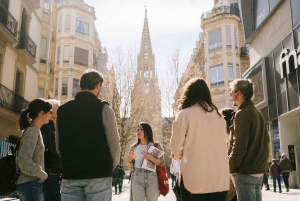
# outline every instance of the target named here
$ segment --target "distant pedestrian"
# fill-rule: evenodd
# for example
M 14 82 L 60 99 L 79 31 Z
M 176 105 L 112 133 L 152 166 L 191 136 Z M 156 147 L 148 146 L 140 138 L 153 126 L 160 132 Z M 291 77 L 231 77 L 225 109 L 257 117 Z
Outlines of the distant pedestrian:
M 278 181 L 279 191 L 279 193 L 283 192 L 281 190 L 281 183 L 280 174 L 278 170 L 280 166 L 277 164 L 276 159 L 272 159 L 272 163 L 270 167 L 270 176 L 274 177 L 273 178 L 273 181 L 274 193 L 276 193 L 276 180 Z
M 123 182 L 123 178 L 124 180 L 125 173 L 122 167 L 123 166 L 119 166 L 119 172 L 120 186 L 120 190 L 119 188 L 120 194 L 122 192 Z
M 21 114 L 18 121 L 19 129 L 23 132 L 17 154 L 17 165 L 21 172 L 17 182 L 16 192 L 22 201 L 42 201 L 43 199 L 42 187 L 43 183 L 48 177 L 44 167 L 44 154 L 45 148 L 40 130 L 43 125 L 48 123 L 50 118 L 52 114 L 52 105 L 47 101 L 43 99 L 35 99 L 29 103 L 28 109 L 24 110 Z
M 267 166 L 269 166 L 266 172 L 265 174 L 264 172 L 263 178 L 263 182 L 261 188 L 262 190 L 263 184 L 265 186 L 265 190 L 270 190 L 270 188 L 268 182 L 269 174 L 269 170 L 271 163 L 272 162 L 267 163 L 270 164 Z
M 130 183 L 132 175 L 132 170 L 130 170 L 129 173 L 129 178 L 128 183 Z
M 251 99 L 254 93 L 254 86 L 250 79 L 235 79 L 230 84 L 230 94 L 235 106 L 239 107 L 235 113 L 233 120 L 231 131 L 232 137 L 230 137 L 229 148 L 229 157 L 230 173 L 233 175 L 238 201 L 262 201 L 261 186 L 263 179 L 263 175 L 267 169 L 267 165 L 269 152 L 268 148 L 269 142 L 269 135 L 267 131 L 266 124 L 263 115 L 257 109 L 252 102 Z
M 112 197 L 112 190 L 111 186 L 113 169 L 119 164 L 120 152 L 119 138 L 115 116 L 113 111 L 106 101 L 103 101 L 98 98 L 102 87 L 103 79 L 103 75 L 94 69 L 89 69 L 84 72 L 80 80 L 80 85 L 81 91 L 76 94 L 74 99 L 67 102 L 60 106 L 57 113 L 56 136 L 56 144 L 57 152 L 61 157 L 63 169 L 63 174 L 61 196 L 61 201 L 89 201 L 96 200 L 111 201 Z
M 175 160 L 173 157 L 172 160 L 173 173 L 175 177 L 175 183 L 172 190 L 173 190 L 174 194 L 175 194 L 176 198 L 177 201 L 182 201 L 180 189 L 179 183 L 180 173 L 180 162 L 179 160 Z
M 286 190 L 286 192 L 289 192 L 289 176 L 292 175 L 293 167 L 293 165 L 291 161 L 287 158 L 287 154 L 285 153 L 283 153 L 279 165 L 281 167 L 282 171 L 283 179 L 285 184 Z
M 117 167 L 114 169 L 113 174 L 113 178 L 115 190 L 115 194 L 119 194 L 117 192 L 117 187 L 119 187 L 119 193 L 121 193 L 120 178 L 120 170 L 118 164 Z
M 170 172 L 172 183 L 172 189 L 174 186 L 174 184 L 176 180 L 176 175 L 175 177 L 174 170 L 173 163 L 171 163 L 170 168 Z
M 61 187 L 62 174 L 61 167 L 62 169 L 61 159 L 56 150 L 55 137 L 55 126 L 56 122 L 57 110 L 60 105 L 60 101 L 52 99 L 48 100 L 52 105 L 52 110 L 53 109 L 52 115 L 48 124 L 44 124 L 41 128 L 41 132 L 43 137 L 43 141 L 45 146 L 44 160 L 45 166 L 45 171 L 47 172 L 48 176 L 48 177 L 43 184 L 43 195 L 44 201 L 60 201 L 61 199 L 61 193 L 60 195 Z
M 225 130 L 226 124 L 212 100 L 210 91 L 205 81 L 199 78 L 193 78 L 183 87 L 179 108 L 180 112 L 173 122 L 170 146 L 174 159 L 181 160 L 180 167 L 180 188 L 183 201 L 195 200 L 200 201 L 224 201 L 229 187 L 229 172 L 226 139 L 226 134 Z
M 148 153 L 149 146 L 154 146 L 153 134 L 151 126 L 148 123 L 142 122 L 138 124 L 137 133 L 137 142 L 130 147 L 130 150 L 127 156 L 128 167 L 133 170 L 132 175 L 131 187 L 130 200 L 137 201 L 157 201 L 160 192 L 159 189 L 157 176 L 157 172 L 153 172 L 142 168 L 142 164 L 144 159 L 150 160 L 155 164 L 159 166 L 163 166 L 165 164 L 164 155 L 160 158 L 156 158 Z M 157 148 L 163 151 L 162 145 L 158 142 Z

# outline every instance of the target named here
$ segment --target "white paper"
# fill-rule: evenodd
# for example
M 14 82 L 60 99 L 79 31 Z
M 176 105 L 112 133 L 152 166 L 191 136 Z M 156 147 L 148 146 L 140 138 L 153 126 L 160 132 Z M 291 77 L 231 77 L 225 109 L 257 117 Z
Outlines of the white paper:
M 152 162 L 152 161 L 145 159 L 144 159 L 142 164 L 142 168 L 153 172 L 156 172 L 156 167 L 155 163 Z M 159 158 L 163 156 L 164 152 L 154 146 L 150 146 L 148 150 L 148 154 L 149 153 L 156 158 Z

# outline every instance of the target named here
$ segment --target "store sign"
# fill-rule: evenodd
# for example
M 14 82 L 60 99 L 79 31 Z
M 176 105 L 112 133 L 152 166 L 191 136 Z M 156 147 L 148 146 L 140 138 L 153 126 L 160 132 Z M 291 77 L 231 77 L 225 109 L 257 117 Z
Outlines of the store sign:
M 283 49 L 280 55 L 280 59 L 279 63 L 281 72 L 281 78 L 285 78 L 288 77 L 289 74 L 296 69 L 297 69 L 300 64 L 300 44 L 297 50 L 296 49 L 291 51 L 288 49 Z

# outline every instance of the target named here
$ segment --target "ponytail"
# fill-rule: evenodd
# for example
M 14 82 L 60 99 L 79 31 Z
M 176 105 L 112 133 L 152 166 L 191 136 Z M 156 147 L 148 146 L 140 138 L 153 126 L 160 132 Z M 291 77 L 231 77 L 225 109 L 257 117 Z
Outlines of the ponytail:
M 21 131 L 23 130 L 30 125 L 29 118 L 29 109 L 25 109 L 27 110 L 23 110 L 19 118 L 18 125 L 18 126 Z

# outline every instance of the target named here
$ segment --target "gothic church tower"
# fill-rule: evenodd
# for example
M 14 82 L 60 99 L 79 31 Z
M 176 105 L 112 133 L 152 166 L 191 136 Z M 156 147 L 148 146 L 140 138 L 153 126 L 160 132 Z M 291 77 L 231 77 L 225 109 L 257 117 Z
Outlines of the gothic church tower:
M 161 92 L 159 88 L 158 79 L 155 67 L 155 55 L 153 54 L 148 23 L 147 14 L 147 9 L 145 9 L 145 16 L 142 37 L 141 42 L 140 51 L 137 57 L 137 71 L 135 77 L 135 83 L 134 88 L 132 92 L 132 101 L 131 112 L 135 117 L 135 121 L 138 123 L 142 121 L 149 123 L 151 126 L 153 131 L 154 139 L 162 142 L 162 128 L 161 105 Z

